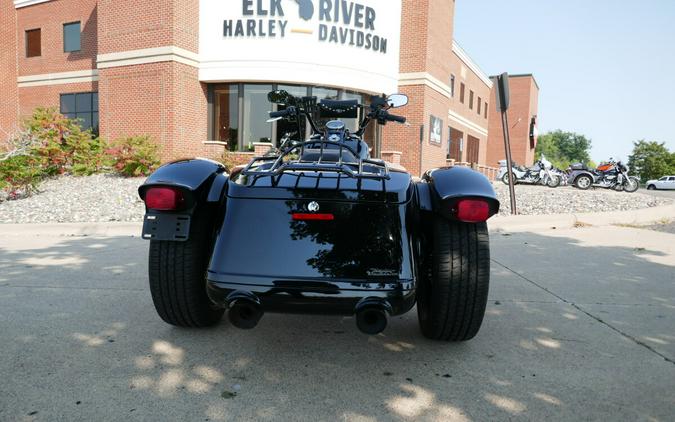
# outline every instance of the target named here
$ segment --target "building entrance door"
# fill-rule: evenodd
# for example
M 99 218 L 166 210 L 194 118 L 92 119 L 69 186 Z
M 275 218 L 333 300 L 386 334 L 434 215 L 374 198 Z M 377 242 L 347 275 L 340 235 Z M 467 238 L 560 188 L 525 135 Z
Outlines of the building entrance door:
M 467 137 L 467 156 L 466 161 L 472 164 L 478 164 L 480 143 L 479 139 L 469 135 Z

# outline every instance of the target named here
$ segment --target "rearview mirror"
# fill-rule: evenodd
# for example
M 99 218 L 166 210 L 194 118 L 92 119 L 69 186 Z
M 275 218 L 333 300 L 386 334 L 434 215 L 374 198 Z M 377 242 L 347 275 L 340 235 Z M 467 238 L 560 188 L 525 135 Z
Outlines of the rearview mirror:
M 276 104 L 288 105 L 292 103 L 292 97 L 287 91 L 283 90 L 276 90 L 268 93 L 268 99 L 271 103 Z
M 407 95 L 403 94 L 391 94 L 387 99 L 387 101 L 388 105 L 392 108 L 397 108 L 402 107 L 408 104 L 408 99 Z

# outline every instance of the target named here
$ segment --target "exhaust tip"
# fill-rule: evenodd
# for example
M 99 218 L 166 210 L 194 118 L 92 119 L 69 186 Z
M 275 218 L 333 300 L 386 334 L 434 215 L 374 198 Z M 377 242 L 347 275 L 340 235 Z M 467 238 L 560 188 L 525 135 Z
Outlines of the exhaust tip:
M 252 329 L 256 327 L 263 315 L 263 312 L 260 306 L 254 302 L 243 300 L 238 300 L 230 305 L 228 312 L 228 318 L 232 325 L 241 329 Z
M 362 332 L 369 335 L 375 335 L 384 331 L 387 326 L 387 314 L 383 307 L 374 307 L 367 307 L 361 310 L 356 313 L 356 321 L 358 329 Z

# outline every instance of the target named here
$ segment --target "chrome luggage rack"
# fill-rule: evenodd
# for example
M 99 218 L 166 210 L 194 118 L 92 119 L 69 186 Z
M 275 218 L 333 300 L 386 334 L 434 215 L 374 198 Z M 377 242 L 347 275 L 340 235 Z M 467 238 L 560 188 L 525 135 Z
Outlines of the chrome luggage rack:
M 324 140 L 312 139 L 295 144 L 279 154 L 254 158 L 244 169 L 240 174 L 246 176 L 280 176 L 286 172 L 315 172 L 320 174 L 324 172 L 333 172 L 346 175 L 356 179 L 363 179 L 386 180 L 390 179 L 390 171 L 386 162 L 367 159 L 359 159 L 354 162 L 343 161 L 342 154 L 344 150 L 351 152 L 354 157 L 358 157 L 358 153 L 352 148 L 339 142 Z M 301 157 L 306 146 L 321 144 L 319 159 L 315 161 L 307 161 L 297 160 L 284 162 L 284 159 L 299 149 Z M 337 162 L 322 162 L 324 158 L 325 145 L 334 145 L 339 147 L 339 158 Z M 382 171 L 376 173 L 364 170 L 364 166 L 372 166 Z M 259 168 L 272 162 L 271 167 Z

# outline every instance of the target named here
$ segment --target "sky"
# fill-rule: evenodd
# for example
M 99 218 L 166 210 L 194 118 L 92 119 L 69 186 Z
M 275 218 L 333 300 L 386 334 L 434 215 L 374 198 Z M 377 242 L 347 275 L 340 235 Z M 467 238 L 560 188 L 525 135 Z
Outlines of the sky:
M 592 140 L 591 158 L 597 162 L 611 158 L 626 160 L 632 150 L 633 142 L 641 139 L 663 142 L 675 153 L 675 0 L 563 0 L 456 0 L 454 38 L 481 68 L 490 75 L 506 72 L 513 74 L 533 73 L 540 87 L 538 116 L 540 133 L 558 129 L 584 134 Z

